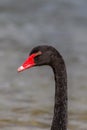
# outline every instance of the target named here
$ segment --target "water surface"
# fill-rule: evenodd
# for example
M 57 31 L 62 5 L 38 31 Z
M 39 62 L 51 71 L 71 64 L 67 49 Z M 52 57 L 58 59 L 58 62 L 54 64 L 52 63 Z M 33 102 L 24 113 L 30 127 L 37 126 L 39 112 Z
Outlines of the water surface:
M 33 1 L 25 0 L 26 1 L 20 0 L 1 0 L 0 3 L 0 130 L 39 130 L 46 129 L 46 130 L 50 129 L 51 124 L 53 115 L 54 93 L 55 93 L 54 86 L 55 86 L 53 73 L 50 67 L 45 67 L 47 66 L 41 67 L 33 68 L 22 73 L 18 74 L 17 69 L 21 64 L 27 57 L 29 52 L 33 47 L 37 45 L 42 44 L 52 45 L 58 49 L 63 56 L 66 63 L 68 78 L 69 112 L 69 119 L 68 130 L 86 130 L 87 128 L 87 68 L 87 36 L 87 1 L 75 0 L 71 1 L 69 0 L 65 1 L 55 0 L 48 1 L 44 0 L 40 1 L 40 0 Z

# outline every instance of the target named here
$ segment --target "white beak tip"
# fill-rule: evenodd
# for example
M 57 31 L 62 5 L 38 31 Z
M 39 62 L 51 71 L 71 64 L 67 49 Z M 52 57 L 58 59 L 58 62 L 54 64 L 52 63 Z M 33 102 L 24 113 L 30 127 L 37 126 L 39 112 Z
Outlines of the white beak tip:
M 19 72 L 23 71 L 25 69 L 23 68 L 25 67 L 21 66 L 16 70 Z

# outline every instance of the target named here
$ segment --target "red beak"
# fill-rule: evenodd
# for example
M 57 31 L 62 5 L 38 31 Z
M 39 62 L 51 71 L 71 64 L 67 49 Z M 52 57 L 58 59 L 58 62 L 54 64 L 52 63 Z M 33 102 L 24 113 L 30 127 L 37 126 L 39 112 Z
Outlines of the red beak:
M 29 68 L 33 67 L 35 64 L 34 58 L 36 55 L 37 54 L 33 54 L 29 56 L 25 61 L 18 69 L 17 71 L 20 72 Z

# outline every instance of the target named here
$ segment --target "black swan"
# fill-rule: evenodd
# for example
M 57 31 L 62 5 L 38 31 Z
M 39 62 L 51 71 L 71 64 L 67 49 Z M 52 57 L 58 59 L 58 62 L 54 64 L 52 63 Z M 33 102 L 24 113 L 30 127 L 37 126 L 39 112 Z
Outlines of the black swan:
M 18 68 L 18 72 L 19 72 L 34 66 L 49 65 L 53 69 L 55 81 L 55 99 L 54 110 L 54 114 L 52 123 L 51 130 L 67 130 L 67 77 L 65 64 L 63 59 L 59 52 L 53 47 L 52 46 L 42 45 L 43 46 L 38 46 L 32 49 L 31 54 L 30 52 L 29 56 L 25 62 Z

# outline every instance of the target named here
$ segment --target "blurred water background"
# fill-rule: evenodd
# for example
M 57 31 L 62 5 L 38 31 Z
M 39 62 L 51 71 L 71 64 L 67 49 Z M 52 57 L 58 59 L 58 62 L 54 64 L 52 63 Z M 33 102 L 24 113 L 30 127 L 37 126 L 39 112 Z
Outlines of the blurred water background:
M 29 52 L 34 46 L 39 45 L 45 44 L 55 46 L 63 56 L 66 63 L 68 76 L 68 82 L 69 104 L 69 119 L 68 130 L 87 130 L 87 1 L 85 0 L 24 0 L 0 0 L 0 130 L 46 130 L 50 129 L 53 113 L 54 89 L 54 78 L 52 70 L 48 67 L 39 67 L 31 69 L 19 74 L 17 73 L 17 69 L 21 64 L 27 57 Z

